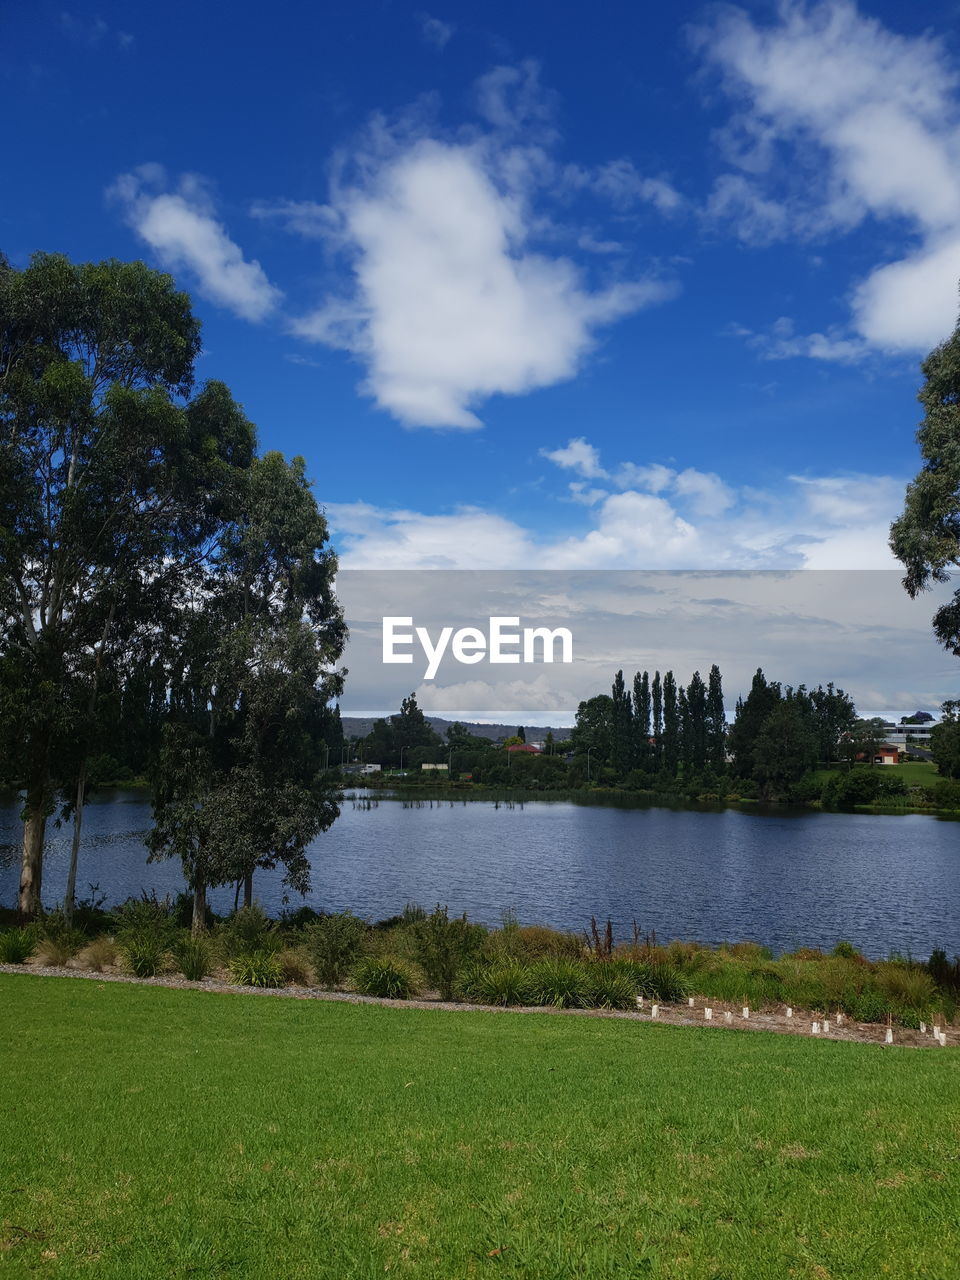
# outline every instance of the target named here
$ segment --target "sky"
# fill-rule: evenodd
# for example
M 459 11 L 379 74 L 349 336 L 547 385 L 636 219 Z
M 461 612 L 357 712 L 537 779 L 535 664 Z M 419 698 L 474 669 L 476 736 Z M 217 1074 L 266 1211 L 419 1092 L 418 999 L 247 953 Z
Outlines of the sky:
M 262 446 L 304 456 L 345 569 L 893 569 L 886 533 L 918 464 L 920 359 L 955 327 L 960 275 L 960 7 L 955 3 L 634 4 L 621 1 L 409 5 L 369 0 L 143 6 L 8 0 L 0 13 L 0 92 L 7 121 L 0 195 L 0 247 L 17 266 L 41 249 L 83 260 L 142 257 L 191 292 L 204 332 L 198 379 L 224 379 L 258 427 Z

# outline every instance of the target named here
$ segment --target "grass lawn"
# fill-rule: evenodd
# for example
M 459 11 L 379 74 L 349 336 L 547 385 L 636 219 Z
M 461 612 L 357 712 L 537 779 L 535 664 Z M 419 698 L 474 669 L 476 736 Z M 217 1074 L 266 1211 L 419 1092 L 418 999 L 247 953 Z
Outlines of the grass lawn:
M 943 779 L 935 763 L 924 761 L 908 761 L 900 765 L 872 766 L 885 776 L 899 776 L 909 786 L 917 785 L 932 786 Z M 846 772 L 846 766 L 839 770 L 822 768 L 814 771 L 819 782 L 824 783 L 836 772 Z
M 613 1019 L 486 1013 L 452 1014 L 0 974 L 0 1276 L 137 1277 L 256 1277 L 264 1280 L 498 1276 L 540 1280 L 647 1276 L 706 1280 L 877 1277 L 953 1280 L 960 1255 L 960 1054 L 946 1050 L 888 1049 L 744 1032 L 671 1028 Z

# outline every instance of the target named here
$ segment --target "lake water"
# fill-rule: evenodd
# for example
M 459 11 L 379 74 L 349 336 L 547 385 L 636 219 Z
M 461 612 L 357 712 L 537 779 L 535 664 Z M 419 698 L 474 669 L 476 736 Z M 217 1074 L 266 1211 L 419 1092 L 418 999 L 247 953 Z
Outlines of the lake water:
M 317 909 L 350 909 L 373 920 L 396 914 L 409 900 L 431 907 L 438 901 L 487 924 L 497 924 L 508 909 L 522 921 L 576 930 L 610 915 L 619 938 L 630 936 L 634 919 L 642 931 L 709 942 L 751 939 L 781 950 L 806 945 L 828 948 L 845 938 L 875 957 L 896 949 L 925 958 L 934 946 L 960 953 L 960 823 L 927 815 L 720 812 L 618 807 L 539 801 L 513 807 L 489 802 L 432 802 L 414 808 L 387 799 L 368 809 L 346 798 L 339 821 L 312 845 L 313 887 L 305 902 Z M 111 792 L 87 806 L 77 891 L 82 898 L 94 883 L 112 904 L 145 889 L 161 896 L 184 888 L 178 863 L 147 863 L 143 840 L 151 822 L 149 804 L 141 793 Z M 0 904 L 15 903 L 20 833 L 15 805 L 0 806 Z M 50 907 L 63 897 L 70 838 L 70 828 L 50 826 L 44 873 L 44 902 Z M 255 881 L 255 896 L 273 914 L 285 905 L 280 873 L 261 872 Z M 225 912 L 233 903 L 233 889 L 212 892 L 213 909 Z

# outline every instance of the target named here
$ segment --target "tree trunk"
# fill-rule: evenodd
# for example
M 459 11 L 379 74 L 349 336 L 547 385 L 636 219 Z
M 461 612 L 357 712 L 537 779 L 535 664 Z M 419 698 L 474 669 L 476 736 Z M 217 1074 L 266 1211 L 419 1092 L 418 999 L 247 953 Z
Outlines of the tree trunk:
M 253 871 L 252 869 L 246 873 L 244 880 L 244 907 L 251 908 L 253 901 Z
M 31 806 L 24 821 L 24 830 L 21 873 L 18 900 L 18 914 L 22 921 L 32 920 L 40 914 L 43 852 L 46 818 L 41 802 L 35 806 Z
M 78 861 L 82 827 L 86 770 L 86 760 L 80 764 L 75 801 L 70 863 L 63 905 L 64 916 L 68 925 L 72 924 L 75 902 Z
M 193 901 L 192 934 L 196 936 L 204 932 L 206 925 L 206 884 L 199 880 L 194 886 Z

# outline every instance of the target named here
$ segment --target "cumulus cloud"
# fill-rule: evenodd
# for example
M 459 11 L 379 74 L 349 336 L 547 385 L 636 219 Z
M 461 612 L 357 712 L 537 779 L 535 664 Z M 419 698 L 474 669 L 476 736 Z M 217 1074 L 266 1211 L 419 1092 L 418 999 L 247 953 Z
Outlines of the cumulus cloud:
M 248 321 L 261 321 L 276 308 L 281 296 L 257 261 L 248 261 L 216 216 L 213 201 L 203 180 L 195 175 L 185 175 L 171 192 L 164 170 L 158 165 L 145 165 L 116 179 L 107 195 L 119 205 L 126 220 L 140 238 L 152 248 L 158 260 L 168 269 L 188 271 L 196 280 L 200 293 Z
M 879 264 L 853 289 L 850 339 L 861 342 L 860 350 L 921 351 L 946 338 L 957 316 L 957 279 L 960 274 L 960 103 L 957 71 L 942 40 L 930 35 L 903 37 L 858 10 L 850 0 L 828 0 L 815 4 L 786 0 L 768 25 L 741 9 L 727 8 L 693 36 L 705 60 L 715 66 L 738 108 L 719 141 L 738 171 L 720 175 L 708 204 L 709 215 L 732 224 L 742 239 L 756 243 L 842 233 L 873 219 L 906 226 L 917 243 L 898 260 Z M 817 335 L 780 344 L 778 355 L 801 354 L 823 359 L 852 358 L 855 349 Z
M 540 454 L 562 468 L 573 470 L 586 479 L 606 477 L 607 473 L 600 465 L 598 449 L 581 437 L 569 441 L 566 446 L 553 450 L 541 449 Z
M 392 124 L 376 117 L 351 151 L 337 157 L 327 202 L 277 200 L 255 204 L 252 215 L 309 238 L 324 240 L 344 269 L 344 285 L 290 324 L 296 336 L 347 351 L 366 368 L 362 391 L 406 426 L 469 429 L 480 427 L 479 404 L 495 395 L 520 395 L 576 376 L 606 325 L 675 295 L 678 284 L 658 267 L 626 273 L 622 263 L 594 261 L 589 270 L 561 251 L 565 242 L 603 257 L 622 251 L 621 243 L 600 238 L 597 205 L 608 211 L 642 201 L 661 214 L 674 211 L 681 199 L 665 176 L 644 177 L 626 160 L 589 169 L 560 165 L 554 158 L 556 97 L 541 86 L 536 63 L 494 67 L 474 85 L 474 106 L 480 121 L 453 133 L 443 131 L 419 109 Z M 591 226 L 570 215 L 571 201 L 591 200 Z
M 584 466 L 624 486 L 621 491 L 589 486 L 585 479 L 570 484 L 572 499 L 584 508 L 585 529 L 553 538 L 497 513 L 470 506 L 442 515 L 376 508 L 363 503 L 333 504 L 326 509 L 346 569 L 434 569 L 795 569 L 800 568 L 897 569 L 887 545 L 888 526 L 902 506 L 903 478 L 859 474 L 787 477 L 775 493 L 735 488 L 716 474 L 689 467 L 679 471 L 659 464 L 622 464 L 610 473 L 602 469 L 597 452 L 582 438 L 551 452 L 562 469 L 578 471 Z
M 368 183 L 339 191 L 334 199 L 352 252 L 356 286 L 353 296 L 331 299 L 295 323 L 298 335 L 345 349 L 362 359 L 368 370 L 365 390 L 407 426 L 474 428 L 482 425 L 471 405 L 494 394 L 519 394 L 573 377 L 593 343 L 597 328 L 672 294 L 672 285 L 656 279 L 621 282 L 591 292 L 570 259 L 547 257 L 527 247 L 529 229 L 522 200 L 497 188 L 480 147 L 421 140 L 385 162 Z

